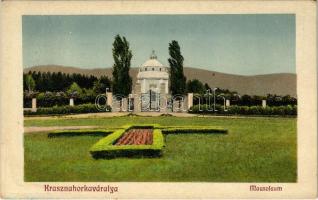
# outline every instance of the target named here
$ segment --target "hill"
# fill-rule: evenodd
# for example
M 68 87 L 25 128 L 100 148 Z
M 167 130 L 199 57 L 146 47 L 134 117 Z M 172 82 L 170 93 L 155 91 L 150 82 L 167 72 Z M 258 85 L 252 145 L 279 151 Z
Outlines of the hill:
M 188 80 L 193 79 L 197 79 L 204 83 L 208 83 L 210 87 L 218 87 L 224 89 L 228 89 L 232 91 L 236 91 L 241 95 L 245 94 L 254 95 L 265 95 L 269 93 L 273 94 L 282 95 L 290 95 L 296 97 L 296 74 L 289 73 L 269 74 L 248 76 L 228 74 L 219 72 L 206 70 L 197 68 L 185 67 L 184 72 Z M 36 66 L 24 69 L 24 72 L 32 71 L 49 72 L 77 73 L 88 75 L 91 75 L 99 77 L 103 75 L 110 77 L 112 76 L 112 69 L 110 68 L 82 69 L 84 68 L 69 67 L 54 65 L 43 65 L 41 66 Z M 131 68 L 130 73 L 133 79 L 133 83 L 137 82 L 136 81 L 136 76 L 139 68 Z

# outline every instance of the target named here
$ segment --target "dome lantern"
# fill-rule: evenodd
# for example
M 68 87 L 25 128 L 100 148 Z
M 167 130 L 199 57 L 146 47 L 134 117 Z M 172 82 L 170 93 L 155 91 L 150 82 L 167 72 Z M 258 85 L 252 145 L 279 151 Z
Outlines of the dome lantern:
M 157 59 L 157 57 L 154 50 L 152 50 L 152 55 L 151 53 L 150 59 Z

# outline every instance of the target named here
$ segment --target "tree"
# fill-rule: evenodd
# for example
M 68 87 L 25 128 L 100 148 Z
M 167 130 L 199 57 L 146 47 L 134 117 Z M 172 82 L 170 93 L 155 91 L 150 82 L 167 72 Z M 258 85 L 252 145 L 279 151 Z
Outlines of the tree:
M 95 81 L 94 82 L 93 87 L 93 91 L 97 94 L 105 93 L 106 92 L 106 88 L 110 88 L 111 84 L 111 82 L 108 78 L 107 76 L 102 76 L 101 78 Z
M 168 60 L 170 67 L 170 88 L 171 92 L 173 95 L 178 94 L 184 94 L 186 89 L 186 77 L 184 76 L 183 69 L 183 62 L 184 58 L 181 54 L 180 47 L 177 41 L 173 40 L 169 45 L 169 53 L 170 57 Z
M 126 96 L 130 93 L 131 93 L 132 85 L 132 79 L 129 74 L 130 67 L 132 55 L 131 51 L 129 48 L 129 44 L 125 37 L 122 38 L 120 35 L 116 35 L 113 45 L 113 56 L 114 62 L 112 76 L 113 74 L 113 93 L 118 94 Z
M 211 88 L 206 82 L 204 85 L 205 90 L 207 90 L 211 89 Z
M 99 80 L 102 85 L 102 92 L 105 92 L 107 87 L 108 88 L 110 89 L 112 84 L 111 80 L 106 76 L 101 76 Z
M 203 84 L 203 83 L 196 79 L 192 79 L 194 80 L 188 80 L 186 85 L 186 89 L 188 93 L 198 93 L 203 94 L 205 92 L 205 88 Z
M 35 86 L 35 82 L 34 79 L 33 79 L 31 74 L 28 74 L 25 78 L 25 83 L 28 89 L 29 94 L 30 93 L 34 90 Z
M 241 98 L 241 105 L 246 106 L 250 106 L 251 104 L 252 99 L 251 96 L 245 94 L 245 96 L 244 94 Z
M 68 94 L 73 98 L 73 97 L 77 97 L 82 94 L 82 90 L 79 85 L 75 82 L 74 81 L 67 91 Z
M 93 90 L 95 94 L 99 94 L 103 92 L 102 89 L 102 85 L 100 81 L 98 80 L 94 82 L 93 86 Z

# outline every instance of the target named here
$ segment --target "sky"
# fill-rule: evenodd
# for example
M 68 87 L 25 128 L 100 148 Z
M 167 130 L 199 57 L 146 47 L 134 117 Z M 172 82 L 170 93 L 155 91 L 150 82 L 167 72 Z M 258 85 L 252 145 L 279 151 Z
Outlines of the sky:
M 295 73 L 295 14 L 227 14 L 225 15 L 105 15 L 59 16 L 45 15 L 31 16 L 27 15 L 23 16 L 23 68 L 39 65 L 60 65 L 84 68 L 108 68 L 113 66 L 112 45 L 115 35 L 125 36 L 129 43 L 133 56 L 130 67 L 139 67 L 148 59 L 154 49 L 161 64 L 168 65 L 169 52 L 167 47 L 172 40 L 178 41 L 184 60 L 184 66 L 211 70 L 225 73 L 247 75 L 278 73 Z

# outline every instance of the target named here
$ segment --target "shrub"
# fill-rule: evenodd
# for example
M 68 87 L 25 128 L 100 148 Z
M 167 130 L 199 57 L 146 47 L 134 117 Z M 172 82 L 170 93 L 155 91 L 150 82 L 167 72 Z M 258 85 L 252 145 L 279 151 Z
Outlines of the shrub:
M 36 112 L 33 112 L 29 110 L 25 111 L 24 110 L 24 115 L 47 115 L 66 114 L 71 114 L 86 113 L 90 113 L 107 112 L 104 110 L 105 111 L 100 111 L 96 108 L 94 104 L 81 104 L 83 105 L 69 106 L 56 106 L 45 108 L 37 108 Z M 109 112 L 111 109 L 109 106 L 108 108 Z
M 163 128 L 162 131 L 163 134 L 169 134 L 173 133 L 174 134 L 191 133 L 219 133 L 224 134 L 228 133 L 228 130 L 220 127 L 205 127 L 196 126 L 198 127 L 192 126 L 185 126 L 181 127 L 171 127 Z
M 262 111 L 260 108 L 262 107 L 256 106 L 252 106 L 247 109 L 248 114 L 256 115 L 260 115 Z
M 68 137 L 75 136 L 89 135 L 92 136 L 106 136 L 113 132 L 113 130 L 101 129 L 79 129 L 77 130 L 59 130 L 51 132 L 48 135 L 48 137 L 59 137 L 64 136 Z
M 229 106 L 226 111 L 225 111 L 221 105 L 216 105 L 216 112 L 210 111 L 208 110 L 208 106 L 204 104 L 200 106 L 200 110 L 198 105 L 196 105 L 190 108 L 192 109 L 187 112 L 191 113 L 212 114 L 224 114 L 245 115 L 278 115 L 282 116 L 289 115 L 297 115 L 297 106 L 293 105 L 281 106 L 268 106 L 264 108 L 265 107 L 259 106 L 239 106 L 233 105 L 235 106 Z M 213 106 L 210 107 L 213 108 Z
M 217 88 L 216 93 L 216 103 L 219 104 L 223 104 L 223 98 L 217 96 L 220 95 L 230 100 L 232 105 L 245 106 L 257 106 L 262 104 L 262 100 L 266 100 L 268 106 L 282 106 L 293 105 L 297 105 L 297 100 L 296 98 L 289 95 L 284 96 L 280 96 L 275 94 L 269 94 L 266 96 L 249 95 L 245 94 L 240 96 L 234 91 L 225 90 Z M 201 104 L 205 104 L 202 102 L 206 102 L 208 98 L 208 94 L 196 94 L 196 97 L 200 97 L 201 100 Z M 193 103 L 196 105 L 199 103 L 198 98 L 195 98 Z M 205 86 L 207 90 L 208 89 L 212 89 L 208 87 L 210 86 Z M 210 95 L 210 99 L 212 97 L 213 99 L 213 95 Z
M 69 105 L 70 97 L 64 92 L 41 92 L 34 96 L 37 100 L 37 106 L 38 108 L 43 107 L 64 106 Z M 95 103 L 96 96 L 98 95 L 91 90 L 85 89 L 81 94 L 77 95 L 74 99 L 75 106 L 76 105 L 92 103 Z M 25 92 L 23 96 L 23 104 L 24 108 L 30 108 L 31 106 L 31 101 L 32 97 Z

